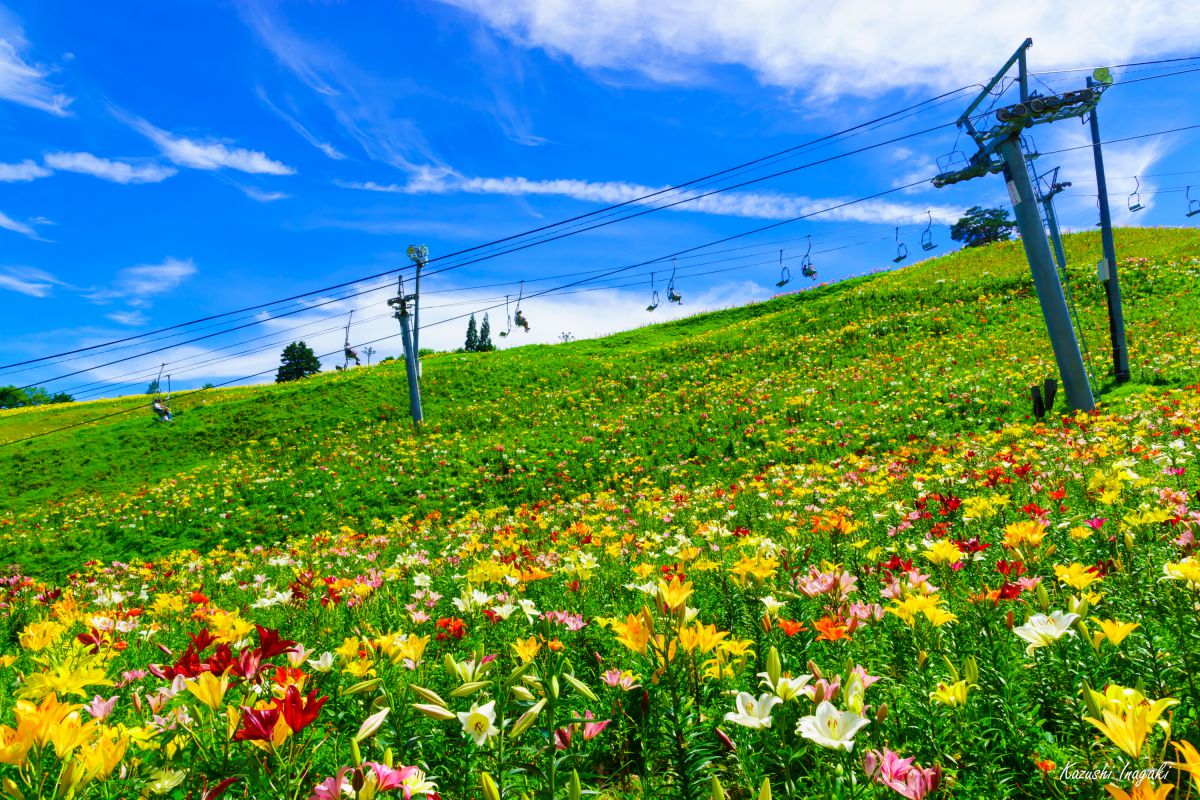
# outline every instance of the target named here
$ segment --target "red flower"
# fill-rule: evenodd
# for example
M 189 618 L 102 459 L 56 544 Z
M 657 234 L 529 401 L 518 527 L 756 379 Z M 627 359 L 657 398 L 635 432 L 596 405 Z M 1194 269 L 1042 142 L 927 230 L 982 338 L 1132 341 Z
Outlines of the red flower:
M 326 696 L 318 697 L 316 688 L 303 697 L 295 686 L 291 684 L 288 688 L 283 700 L 277 702 L 286 724 L 294 733 L 298 733 L 313 722 L 318 715 L 322 706 L 330 699 Z
M 259 649 L 262 661 L 281 654 L 295 651 L 296 641 L 281 639 L 277 630 L 273 629 L 266 629 L 261 626 L 255 625 L 260 641 Z
M 273 732 L 280 716 L 280 710 L 277 705 L 266 709 L 258 709 L 242 708 L 241 728 L 234 732 L 234 741 L 245 741 L 258 740 L 270 742 L 273 738 Z

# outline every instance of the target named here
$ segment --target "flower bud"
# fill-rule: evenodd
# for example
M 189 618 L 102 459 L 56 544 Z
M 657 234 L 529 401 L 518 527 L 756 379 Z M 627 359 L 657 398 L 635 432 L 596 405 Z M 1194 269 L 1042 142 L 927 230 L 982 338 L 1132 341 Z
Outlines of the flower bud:
M 482 772 L 480 777 L 481 787 L 485 800 L 502 800 L 499 789 L 493 778 L 486 772 Z
M 781 675 L 781 659 L 778 651 L 773 645 L 769 652 L 767 660 L 767 668 L 768 678 L 772 687 L 778 686 Z

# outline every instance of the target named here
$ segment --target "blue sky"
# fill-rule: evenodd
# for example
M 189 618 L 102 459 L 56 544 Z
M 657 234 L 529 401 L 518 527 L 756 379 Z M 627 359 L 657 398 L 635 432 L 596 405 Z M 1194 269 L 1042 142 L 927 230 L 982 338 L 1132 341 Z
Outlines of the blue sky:
M 69 14 L 40 2 L 0 5 L 0 363 L 6 364 L 104 341 L 405 266 L 407 245 L 423 241 L 434 256 L 556 221 L 800 144 L 950 90 L 987 79 L 1025 36 L 1032 36 L 1031 69 L 1045 71 L 1200 54 L 1200 16 L 1183 3 L 1092 3 L 1086 16 L 1042 3 L 1015 4 L 1003 15 L 979 4 L 913 4 L 899 20 L 883 2 L 806 12 L 787 2 L 566 3 L 555 0 L 454 0 L 444 3 L 171 3 L 77 4 Z M 965 144 L 951 128 L 434 277 L 427 282 L 422 347 L 460 345 L 465 322 L 432 323 L 501 301 L 524 278 L 532 290 L 557 285 L 539 278 L 643 261 L 932 176 L 937 156 Z M 607 282 L 641 285 L 533 299 L 524 307 L 533 329 L 501 341 L 501 346 L 595 335 L 687 313 L 762 299 L 775 293 L 781 247 L 800 287 L 799 261 L 810 235 L 821 281 L 892 266 L 896 225 L 915 262 L 928 209 L 934 214 L 935 255 L 950 249 L 947 224 L 970 204 L 999 204 L 1006 196 L 998 177 L 937 190 L 926 184 L 679 259 L 677 284 L 685 301 L 647 314 L 649 266 Z M 134 391 L 164 360 L 180 387 L 235 378 L 275 366 L 283 341 L 304 337 L 321 353 L 339 348 L 346 316 L 355 309 L 355 344 L 396 332 L 379 290 L 279 318 L 277 309 L 250 319 L 254 327 L 109 366 L 103 363 L 179 340 L 160 337 L 129 349 L 0 375 L 0 383 L 25 384 L 77 371 L 47 386 L 86 397 Z M 1112 192 L 1128 193 L 1140 174 L 1144 211 L 1117 213 L 1119 224 L 1186 225 L 1183 187 L 1200 171 L 1196 131 L 1115 144 L 1106 150 Z M 1200 123 L 1194 104 L 1198 72 L 1114 87 L 1100 106 L 1106 140 Z M 952 121 L 973 95 L 963 92 L 917 115 L 779 163 L 782 169 Z M 1047 156 L 1076 186 L 1059 200 L 1066 227 L 1089 227 L 1096 217 L 1089 151 Z M 1042 151 L 1083 145 L 1087 129 L 1070 120 L 1033 131 Z M 1200 66 L 1199 61 L 1117 70 L 1127 80 Z M 1079 88 L 1086 72 L 1044 74 L 1042 91 Z M 394 339 L 376 344 L 376 359 L 400 351 Z M 653 267 L 661 291 L 670 262 Z

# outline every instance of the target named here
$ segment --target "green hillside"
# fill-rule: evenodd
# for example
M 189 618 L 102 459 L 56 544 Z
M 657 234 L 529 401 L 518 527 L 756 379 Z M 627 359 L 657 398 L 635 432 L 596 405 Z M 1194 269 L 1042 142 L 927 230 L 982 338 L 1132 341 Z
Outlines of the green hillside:
M 1031 419 L 1028 388 L 1057 373 L 1019 242 L 976 249 L 751 305 L 589 341 L 427 358 L 423 385 L 427 426 L 417 434 L 407 417 L 403 366 L 392 363 L 284 384 L 181 396 L 173 426 L 154 424 L 143 397 L 0 412 L 0 476 L 0 794 L 13 798 L 372 798 L 383 795 L 501 800 L 687 800 L 1025 798 L 1186 797 L 1200 768 L 1200 568 L 1196 538 L 1200 528 L 1200 230 L 1127 228 L 1117 235 L 1133 381 L 1112 385 L 1096 233 L 1067 237 L 1071 284 L 1100 407 Z
M 1010 242 L 746 306 L 588 341 L 426 358 L 423 390 L 428 429 L 418 438 L 410 427 L 402 362 L 314 377 L 301 383 L 201 392 L 177 400 L 177 424 L 166 427 L 153 423 L 144 396 L 0 413 L 0 443 L 130 408 L 133 413 L 0 449 L 0 561 L 51 574 L 74 569 L 81 559 L 150 558 L 177 548 L 274 541 L 340 524 L 402 514 L 421 516 L 617 488 L 638 470 L 660 488 L 678 482 L 722 480 L 766 464 L 830 457 L 847 448 L 887 448 L 929 419 L 947 434 L 1023 418 L 1029 411 L 1025 388 L 1057 373 L 1019 242 Z M 1195 353 L 1186 346 L 1200 328 L 1192 253 L 1200 253 L 1200 233 L 1193 229 L 1129 229 L 1117 231 L 1118 251 L 1130 260 L 1122 272 L 1133 373 L 1133 385 L 1111 393 L 1104 294 L 1090 266 L 1100 257 L 1097 233 L 1067 236 L 1072 282 L 1099 399 L 1108 404 L 1144 385 L 1182 385 L 1197 380 Z M 237 523 L 198 516 L 190 495 L 198 487 L 223 499 L 208 515 L 237 511 Z M 125 515 L 105 520 L 104 507 L 144 508 L 164 509 L 130 524 Z M 305 488 L 304 514 L 293 513 L 295 484 Z

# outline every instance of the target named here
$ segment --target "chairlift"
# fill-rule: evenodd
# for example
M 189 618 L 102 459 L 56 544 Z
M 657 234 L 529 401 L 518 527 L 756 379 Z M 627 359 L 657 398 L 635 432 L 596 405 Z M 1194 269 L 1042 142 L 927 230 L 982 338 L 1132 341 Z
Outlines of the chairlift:
M 510 335 L 512 327 L 512 318 L 509 312 L 510 295 L 506 295 L 506 302 L 505 304 L 506 314 L 505 318 L 506 322 L 506 326 L 505 330 L 498 333 L 500 337 L 505 338 Z
M 933 242 L 932 231 L 932 218 L 931 211 L 926 211 L 929 218 L 927 228 L 921 233 L 921 248 L 925 251 L 931 251 L 938 246 Z
M 675 289 L 676 259 L 672 258 L 672 274 L 667 287 L 667 301 L 682 305 L 682 300 L 681 296 Z
M 897 246 L 897 255 L 892 259 L 894 263 L 900 263 L 908 257 L 908 253 L 906 245 L 899 240 L 899 228 L 895 227 L 895 239 Z
M 1024 154 L 1025 161 L 1031 161 L 1040 157 L 1040 153 L 1037 148 L 1036 143 L 1031 135 L 1021 135 L 1020 141 Z
M 1144 207 L 1140 200 L 1140 180 L 1138 176 L 1134 176 L 1136 185 L 1134 190 L 1129 197 L 1128 202 L 1128 207 L 1130 212 L 1135 212 L 1144 208 Z
M 939 174 L 942 174 L 957 170 L 969 168 L 969 163 L 963 151 L 959 150 L 955 150 L 947 154 L 937 157 L 936 161 L 938 166 Z
M 361 366 L 361 361 L 359 355 L 352 348 L 350 344 L 349 331 L 351 326 L 353 314 L 353 309 L 350 313 L 345 331 L 344 348 L 344 361 L 342 367 L 343 370 L 347 368 L 348 364 L 352 358 L 355 362 L 356 366 Z
M 1186 214 L 1187 217 L 1191 217 L 1200 214 L 1200 199 L 1192 199 L 1190 196 L 1190 186 L 1187 186 L 1186 193 L 1188 208 Z
M 513 315 L 513 324 L 523 328 L 527 334 L 530 329 L 529 324 L 520 307 L 521 301 L 523 297 L 523 279 L 519 286 L 519 294 Z
M 780 278 L 776 283 L 776 287 L 782 287 L 789 283 L 791 279 L 790 269 L 784 265 L 783 252 L 782 248 L 779 252 Z
M 806 253 L 802 259 L 801 266 L 801 271 L 803 276 L 811 280 L 815 280 L 817 276 L 817 272 L 811 258 L 811 235 L 809 235 L 807 249 Z
M 152 411 L 155 421 L 160 422 L 172 422 L 172 414 L 170 406 L 171 398 L 171 391 L 170 374 L 167 375 L 168 391 L 164 401 L 160 391 L 163 372 L 165 369 L 165 363 L 163 363 L 155 380 L 155 396 L 152 402 Z
M 659 294 L 655 286 L 655 281 L 654 274 L 652 271 L 651 276 L 651 282 L 652 294 L 650 302 L 645 309 L 649 312 L 654 312 L 660 304 L 660 299 Z

